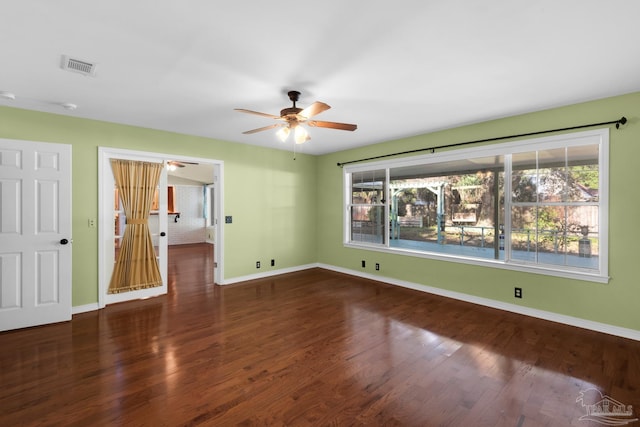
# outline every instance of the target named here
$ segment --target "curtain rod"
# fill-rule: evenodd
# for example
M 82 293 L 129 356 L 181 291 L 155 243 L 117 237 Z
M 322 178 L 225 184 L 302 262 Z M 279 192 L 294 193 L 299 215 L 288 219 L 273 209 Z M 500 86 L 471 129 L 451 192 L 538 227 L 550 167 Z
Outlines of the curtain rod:
M 562 128 L 539 131 L 484 139 L 470 141 L 450 144 L 430 147 L 399 152 L 343 162 L 338 162 L 336 166 L 340 167 L 349 164 L 395 156 L 399 155 L 408 154 L 426 151 L 430 151 L 434 153 L 436 149 L 447 148 L 487 142 L 514 138 L 537 135 L 541 134 L 564 131 L 572 130 L 591 127 L 615 124 L 616 129 L 619 129 L 620 125 L 624 125 L 628 121 L 624 116 L 617 120 L 605 122 L 588 124 Z

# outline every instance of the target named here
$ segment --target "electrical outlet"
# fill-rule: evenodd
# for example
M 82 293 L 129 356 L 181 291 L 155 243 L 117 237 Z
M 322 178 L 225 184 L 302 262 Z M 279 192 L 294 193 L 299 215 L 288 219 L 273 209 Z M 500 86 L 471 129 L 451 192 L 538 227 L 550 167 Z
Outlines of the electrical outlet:
M 96 226 L 96 220 L 95 218 L 92 218 L 88 219 L 88 227 L 93 228 L 97 227 Z
M 380 265 L 381 264 L 377 263 L 375 265 L 375 270 L 378 271 L 380 270 Z
M 362 260 L 361 263 L 361 267 L 363 268 L 367 267 L 366 266 L 365 260 Z
M 256 267 L 257 269 L 261 268 L 261 266 L 260 261 L 257 261 L 256 263 Z
M 514 289 L 514 297 L 517 298 L 522 298 L 522 288 L 516 287 Z
M 275 259 L 271 259 L 271 265 L 272 267 L 275 266 Z

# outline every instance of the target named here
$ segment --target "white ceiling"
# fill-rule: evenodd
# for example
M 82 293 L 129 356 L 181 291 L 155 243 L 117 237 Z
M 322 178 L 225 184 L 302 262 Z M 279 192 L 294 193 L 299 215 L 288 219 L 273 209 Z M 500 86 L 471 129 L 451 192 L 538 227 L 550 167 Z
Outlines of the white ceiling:
M 333 108 L 316 117 L 320 120 L 357 123 L 356 132 L 310 128 L 312 140 L 300 147 L 303 153 L 322 154 L 457 126 L 631 92 L 640 91 L 640 57 L 637 46 L 640 36 L 640 1 L 634 0 L 396 0 L 297 2 L 176 0 L 0 0 L 0 90 L 15 94 L 15 100 L 0 97 L 0 105 L 108 121 L 275 148 L 293 149 L 277 140 L 273 130 L 250 135 L 241 132 L 271 124 L 273 119 L 235 112 L 237 107 L 275 114 L 291 104 L 285 93 L 293 89 L 302 92 L 298 106 L 304 107 L 319 99 Z M 87 77 L 60 69 L 61 54 L 96 63 L 96 77 Z M 59 106 L 63 103 L 77 104 L 77 110 L 68 111 Z
M 214 166 L 211 164 L 206 164 L 182 163 L 178 161 L 177 163 L 182 164 L 184 167 L 179 167 L 174 170 L 168 170 L 169 180 L 169 184 L 175 183 L 176 185 L 183 184 L 188 184 L 187 180 L 193 183 L 208 184 L 213 184 L 214 180 Z

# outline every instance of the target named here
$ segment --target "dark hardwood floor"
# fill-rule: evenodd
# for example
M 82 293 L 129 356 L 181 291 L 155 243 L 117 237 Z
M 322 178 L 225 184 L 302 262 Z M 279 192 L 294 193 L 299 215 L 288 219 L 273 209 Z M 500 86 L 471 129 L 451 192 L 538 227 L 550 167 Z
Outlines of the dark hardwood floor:
M 72 322 L 0 333 L 0 425 L 131 426 L 227 425 L 542 426 L 602 426 L 594 421 L 580 420 L 600 393 L 632 407 L 633 416 L 615 417 L 624 420 L 640 416 L 640 342 L 633 341 L 491 309 L 319 269 L 315 269 L 224 287 L 212 284 L 210 245 L 171 248 L 170 292 L 167 296 L 110 306 L 106 309 L 74 316 Z

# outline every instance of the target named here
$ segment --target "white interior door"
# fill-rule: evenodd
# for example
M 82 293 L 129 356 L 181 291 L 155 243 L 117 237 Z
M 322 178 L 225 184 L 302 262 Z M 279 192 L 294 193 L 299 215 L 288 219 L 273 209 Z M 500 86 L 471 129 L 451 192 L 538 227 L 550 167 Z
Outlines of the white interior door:
M 127 152 L 123 150 L 108 152 L 100 150 L 100 178 L 101 182 L 100 205 L 100 256 L 101 260 L 100 275 L 100 289 L 99 306 L 103 307 L 107 304 L 157 296 L 167 293 L 167 241 L 167 209 L 168 205 L 167 190 L 167 175 L 166 168 L 162 169 L 158 187 L 158 198 L 149 218 L 149 225 L 162 279 L 162 286 L 114 294 L 108 294 L 108 288 L 123 233 L 126 219 L 120 201 L 116 196 L 115 183 L 110 162 L 112 158 L 159 163 L 163 163 L 162 159 L 134 152 Z
M 0 139 L 0 331 L 70 320 L 72 287 L 71 272 L 71 145 Z

